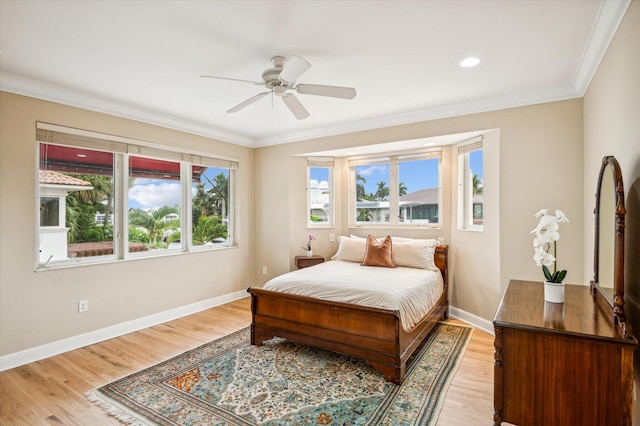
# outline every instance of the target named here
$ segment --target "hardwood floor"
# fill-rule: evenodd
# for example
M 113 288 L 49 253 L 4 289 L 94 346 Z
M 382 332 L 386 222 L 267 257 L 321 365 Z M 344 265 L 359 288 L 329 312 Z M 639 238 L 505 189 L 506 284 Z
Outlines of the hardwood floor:
M 250 322 L 250 306 L 247 298 L 176 320 L 9 370 L 0 373 L 0 425 L 123 425 L 119 421 L 107 415 L 84 397 L 85 392 L 123 376 L 139 370 L 247 326 Z M 437 425 L 492 425 L 493 407 L 493 336 L 476 328 L 460 366 L 450 386 Z

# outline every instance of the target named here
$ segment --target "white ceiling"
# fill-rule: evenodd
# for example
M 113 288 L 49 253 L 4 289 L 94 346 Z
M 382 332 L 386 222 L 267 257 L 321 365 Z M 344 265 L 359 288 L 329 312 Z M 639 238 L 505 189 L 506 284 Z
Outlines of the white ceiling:
M 260 146 L 457 115 L 582 96 L 628 5 L 630 0 L 590 0 L 316 1 L 0 1 L 0 89 L 125 117 L 249 146 Z M 312 116 L 297 121 L 280 100 L 266 97 L 235 114 L 224 112 L 265 89 L 245 83 L 199 78 L 204 74 L 259 81 L 263 70 L 271 66 L 270 57 L 277 55 L 288 57 L 295 54 L 313 64 L 297 82 L 356 87 L 357 95 L 353 101 L 296 94 Z M 463 69 L 457 64 L 467 56 L 478 56 L 483 62 L 473 69 Z

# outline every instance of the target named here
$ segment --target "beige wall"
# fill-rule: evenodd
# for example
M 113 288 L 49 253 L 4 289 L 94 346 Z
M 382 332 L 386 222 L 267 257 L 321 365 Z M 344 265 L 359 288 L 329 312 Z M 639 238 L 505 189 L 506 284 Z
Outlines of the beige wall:
M 640 300 L 640 273 L 631 266 L 640 254 L 640 127 L 638 117 L 640 94 L 639 3 L 634 0 L 584 98 L 431 121 L 256 149 L 251 149 L 115 117 L 0 92 L 0 336 L 0 356 L 244 289 L 293 268 L 293 257 L 300 254 L 306 235 L 305 163 L 303 153 L 495 128 L 485 140 L 486 224 L 482 234 L 455 231 L 455 195 L 450 182 L 443 182 L 443 197 L 451 204 L 442 230 L 413 232 L 397 231 L 398 236 L 443 237 L 451 244 L 452 283 L 450 299 L 455 307 L 490 321 L 510 278 L 539 280 L 543 277 L 533 262 L 530 230 L 536 225 L 533 215 L 539 208 L 563 209 L 572 221 L 561 228 L 560 267 L 570 270 L 566 282 L 585 285 L 591 277 L 593 249 L 592 212 L 597 172 L 602 156 L 612 154 L 620 161 L 624 176 L 627 207 L 627 287 L 631 297 Z M 35 121 L 43 121 L 239 158 L 239 248 L 227 250 L 34 273 L 35 227 Z M 312 231 L 319 238 L 314 245 L 315 252 L 330 257 L 338 247 L 328 239 L 329 234 L 368 233 L 371 229 L 349 229 L 347 219 L 348 168 L 342 160 L 336 165 L 336 228 Z M 77 300 L 89 299 L 90 312 L 77 314 Z M 453 161 L 443 167 L 445 176 L 456 175 Z M 269 268 L 267 275 L 262 275 L 262 266 Z
M 449 152 L 443 162 L 443 197 L 446 202 L 444 230 L 398 231 L 393 234 L 420 237 L 444 237 L 451 242 L 452 275 L 451 300 L 456 307 L 488 321 L 492 320 L 503 290 L 511 278 L 542 280 L 542 273 L 533 263 L 532 238 L 529 232 L 537 224 L 533 215 L 541 208 L 562 209 L 572 221 L 561 230 L 560 267 L 570 270 L 566 282 L 583 284 L 583 209 L 582 99 L 572 100 L 445 119 L 261 148 L 256 150 L 256 214 L 256 243 L 258 264 L 269 268 L 268 276 L 257 274 L 255 281 L 260 282 L 293 269 L 293 257 L 302 253 L 300 249 L 308 232 L 305 222 L 305 160 L 295 156 L 304 153 L 496 128 L 489 140 L 484 178 L 495 187 L 486 186 L 488 205 L 485 210 L 488 223 L 483 234 L 452 232 L 455 212 L 451 208 L 453 190 L 451 179 L 453 171 L 452 156 Z M 346 196 L 348 192 L 348 170 L 343 161 L 336 169 L 337 179 L 336 213 L 338 217 L 335 230 L 313 230 L 318 239 L 313 251 L 328 257 L 335 253 L 337 245 L 329 242 L 328 234 L 347 235 L 353 232 L 362 235 L 376 230 L 348 228 Z
M 253 150 L 243 147 L 106 115 L 7 93 L 0 92 L 0 281 L 0 354 L 5 355 L 140 318 L 242 290 L 252 283 L 254 276 L 253 213 Z M 40 121 L 122 136 L 202 152 L 239 158 L 239 248 L 185 255 L 177 255 L 114 263 L 35 272 L 36 210 L 36 148 L 35 137 L 36 121 Z M 89 301 L 90 312 L 79 314 L 77 304 L 82 298 Z
M 584 224 L 584 276 L 590 280 L 593 276 L 593 252 L 594 248 L 593 213 L 598 173 L 602 158 L 607 155 L 615 155 L 621 167 L 625 192 L 626 218 L 625 243 L 625 310 L 637 338 L 640 328 L 640 77 L 640 1 L 633 0 L 608 49 L 584 97 Z M 635 376 L 636 390 L 640 385 L 640 358 L 636 349 Z M 640 405 L 636 399 L 634 403 L 633 424 L 640 424 Z
M 636 268 L 627 270 L 627 286 L 636 303 L 640 303 L 640 223 L 639 201 L 640 195 L 640 2 L 633 0 L 624 18 L 584 97 L 584 174 L 585 224 L 592 225 L 597 180 L 602 158 L 608 155 L 614 155 L 618 161 L 622 170 L 627 208 L 627 263 L 630 268 L 633 264 Z M 593 250 L 594 234 L 592 226 L 585 226 L 585 246 L 584 257 L 585 277 L 591 279 L 593 275 Z

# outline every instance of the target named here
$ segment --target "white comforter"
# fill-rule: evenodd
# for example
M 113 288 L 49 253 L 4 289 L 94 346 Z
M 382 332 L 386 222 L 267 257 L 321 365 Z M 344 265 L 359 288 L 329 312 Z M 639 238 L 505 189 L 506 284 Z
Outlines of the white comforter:
M 265 283 L 264 288 L 269 290 L 301 295 L 332 301 L 350 303 L 399 311 L 402 326 L 408 333 L 435 304 L 443 292 L 443 281 L 440 273 L 431 270 L 402 267 L 394 268 L 363 266 L 355 262 L 332 260 L 315 266 L 298 270 L 277 277 Z

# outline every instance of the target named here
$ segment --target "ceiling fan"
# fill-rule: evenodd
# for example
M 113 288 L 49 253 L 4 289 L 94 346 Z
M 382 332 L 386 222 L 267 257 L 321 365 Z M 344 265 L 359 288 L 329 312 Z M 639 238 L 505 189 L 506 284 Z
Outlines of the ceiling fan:
M 309 62 L 299 56 L 292 56 L 289 60 L 281 56 L 276 56 L 271 59 L 273 66 L 262 73 L 262 81 L 258 82 L 239 79 L 204 75 L 200 77 L 243 82 L 265 87 L 268 91 L 260 93 L 248 99 L 226 111 L 228 113 L 233 113 L 241 110 L 269 94 L 282 98 L 283 102 L 298 120 L 309 118 L 309 113 L 295 95 L 289 91 L 295 91 L 301 94 L 347 99 L 353 99 L 357 93 L 354 88 L 347 87 L 307 84 L 295 84 L 296 80 L 311 66 Z

